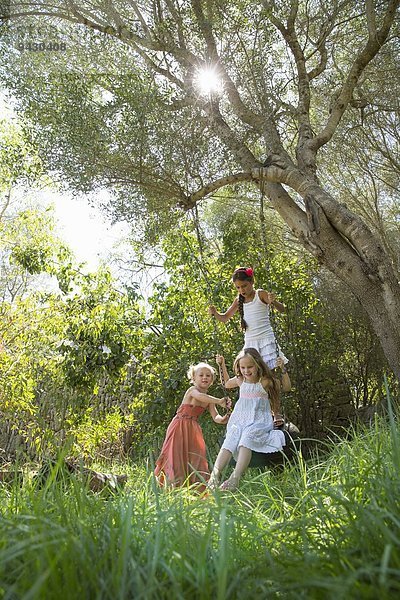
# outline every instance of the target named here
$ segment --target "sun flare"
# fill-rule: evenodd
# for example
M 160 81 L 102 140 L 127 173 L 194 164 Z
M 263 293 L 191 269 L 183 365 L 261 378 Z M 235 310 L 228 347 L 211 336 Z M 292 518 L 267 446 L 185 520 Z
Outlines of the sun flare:
M 194 81 L 195 86 L 199 91 L 201 95 L 221 94 L 223 89 L 223 84 L 220 76 L 217 71 L 215 67 L 207 67 L 198 70 L 195 76 Z

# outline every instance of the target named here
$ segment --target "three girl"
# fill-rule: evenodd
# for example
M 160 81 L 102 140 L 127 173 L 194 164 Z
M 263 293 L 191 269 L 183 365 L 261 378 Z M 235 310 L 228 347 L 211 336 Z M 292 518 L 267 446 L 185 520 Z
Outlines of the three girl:
M 258 351 L 253 348 L 245 348 L 239 354 L 234 363 L 235 377 L 230 379 L 226 367 L 224 357 L 218 355 L 217 360 L 227 389 L 239 387 L 240 391 L 239 399 L 236 403 L 227 425 L 227 434 L 217 458 L 208 483 L 209 488 L 214 489 L 218 487 L 223 469 L 227 466 L 233 455 L 236 460 L 236 465 L 231 475 L 219 488 L 226 490 L 234 490 L 238 487 L 240 479 L 250 462 L 253 451 L 264 453 L 270 453 L 282 450 L 286 442 L 283 432 L 274 428 L 274 424 L 271 409 L 275 409 L 279 404 L 280 384 L 263 360 Z
M 207 363 L 202 362 L 188 368 L 188 377 L 193 385 L 187 390 L 175 416 L 168 427 L 159 458 L 156 462 L 155 475 L 160 485 L 166 485 L 179 486 L 186 482 L 191 484 L 198 483 L 200 488 L 204 488 L 209 475 L 209 470 L 206 455 L 206 446 L 198 419 L 204 411 L 208 410 L 215 423 L 224 424 L 228 422 L 229 415 L 221 416 L 216 409 L 217 405 L 230 408 L 230 398 L 217 398 L 207 394 L 208 390 L 215 379 L 215 369 Z
M 188 375 L 193 384 L 186 392 L 181 405 L 168 428 L 160 456 L 156 463 L 155 474 L 160 484 L 181 485 L 186 480 L 191 483 L 208 481 L 209 473 L 204 438 L 197 418 L 207 409 L 216 423 L 223 424 L 228 423 L 227 434 L 217 458 L 207 486 L 212 489 L 218 486 L 222 472 L 234 455 L 236 465 L 233 474 L 219 487 L 230 490 L 236 489 L 243 474 L 250 462 L 253 451 L 266 454 L 280 451 L 286 443 L 284 433 L 277 428 L 284 422 L 280 410 L 280 389 L 290 391 L 290 382 L 285 366 L 288 361 L 277 344 L 270 320 L 270 307 L 284 313 L 285 307 L 276 298 L 274 294 L 254 287 L 254 274 L 251 268 L 240 267 L 233 272 L 232 280 L 239 294 L 225 313 L 219 313 L 213 305 L 209 307 L 209 313 L 219 321 L 226 322 L 239 311 L 244 337 L 244 347 L 234 363 L 235 377 L 230 379 L 223 356 L 217 356 L 222 381 L 227 389 L 240 387 L 240 396 L 231 415 L 220 416 L 215 405 L 230 406 L 230 399 L 219 399 L 206 394 L 215 377 L 215 369 L 206 363 L 200 363 L 189 370 Z M 272 369 L 279 367 L 282 372 L 282 384 L 274 376 Z

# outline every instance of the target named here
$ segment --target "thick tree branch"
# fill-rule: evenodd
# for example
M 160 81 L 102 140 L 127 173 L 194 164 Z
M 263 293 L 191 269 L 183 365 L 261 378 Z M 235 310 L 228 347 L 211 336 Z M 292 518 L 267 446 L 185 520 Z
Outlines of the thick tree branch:
M 344 205 L 339 203 L 319 186 L 311 178 L 307 178 L 299 169 L 290 166 L 285 169 L 274 165 L 261 169 L 253 169 L 252 173 L 255 179 L 259 177 L 258 172 L 266 180 L 280 183 L 288 186 L 298 192 L 303 199 L 310 198 L 320 207 L 333 227 L 339 232 L 341 236 L 349 242 L 363 262 L 369 269 L 369 274 L 372 278 L 386 262 L 384 251 L 369 228 L 360 217 L 351 211 Z
M 183 25 L 182 18 L 179 12 L 175 6 L 173 0 L 166 0 L 166 4 L 169 9 L 171 15 L 177 26 L 177 33 L 180 46 L 183 48 L 186 46 L 183 34 Z M 178 7 L 179 10 L 179 4 Z
M 375 1 L 373 0 L 366 0 L 366 12 L 367 24 L 370 38 L 374 38 L 376 36 L 377 32 L 376 26 L 375 5 Z
M 317 50 L 320 56 L 319 62 L 312 70 L 308 72 L 309 81 L 311 81 L 322 73 L 326 67 L 328 58 L 326 44 L 328 38 L 332 31 L 340 26 L 340 22 L 337 21 L 337 17 L 341 14 L 344 9 L 353 3 L 353 0 L 344 0 L 339 3 L 335 0 L 330 8 L 332 9 L 330 13 L 326 14 L 326 18 L 321 27 L 321 32 L 316 43 L 312 42 L 315 46 L 315 51 L 306 57 L 306 64 Z
M 313 255 L 318 257 L 320 254 L 320 250 L 316 244 L 310 239 L 308 224 L 306 212 L 296 203 L 282 185 L 268 181 L 266 184 L 266 194 L 281 217 L 290 228 L 297 239 L 301 240 L 301 242 Z
M 325 71 L 327 64 L 328 56 L 326 46 L 326 41 L 328 34 L 326 31 L 319 39 L 316 44 L 317 49 L 319 53 L 320 57 L 319 63 L 312 69 L 308 73 L 308 80 L 311 81 L 317 77 Z M 310 58 L 307 56 L 306 61 Z
M 272 12 L 269 16 L 269 19 L 280 32 L 290 49 L 296 64 L 298 79 L 298 110 L 299 132 L 299 137 L 309 139 L 312 135 L 309 116 L 310 102 L 310 94 L 309 79 L 306 67 L 306 62 L 304 53 L 299 43 L 295 29 L 295 21 L 298 10 L 298 0 L 292 0 L 290 12 L 286 27 Z
M 236 135 L 223 118 L 220 112 L 217 104 L 213 102 L 208 102 L 205 108 L 213 124 L 216 133 L 232 153 L 232 154 L 241 165 L 244 168 L 249 170 L 256 165 L 258 161 L 246 145 L 242 141 L 238 140 Z
M 242 100 L 238 91 L 233 81 L 228 74 L 218 53 L 215 39 L 213 35 L 211 23 L 206 19 L 202 9 L 200 0 L 192 0 L 192 4 L 198 25 L 206 43 L 207 49 L 209 54 L 208 59 L 218 66 L 218 70 L 222 78 L 225 90 L 228 96 L 232 108 L 236 115 L 245 123 L 254 128 L 256 132 L 263 133 L 264 117 L 254 112 L 247 107 Z
M 253 180 L 251 172 L 239 172 L 234 174 L 223 177 L 216 180 L 199 189 L 184 200 L 181 204 L 182 207 L 186 209 L 192 209 L 199 201 L 215 191 L 229 185 L 232 185 L 237 183 L 246 181 L 248 182 Z
M 85 6 L 85 14 L 84 18 L 87 19 L 88 23 L 95 24 L 95 23 L 99 26 L 103 28 L 107 28 L 108 22 L 101 19 L 98 14 L 95 15 L 89 10 Z M 76 3 L 72 0 L 65 0 L 66 5 L 70 10 L 73 15 L 78 19 L 82 19 L 82 14 L 79 10 L 79 8 Z

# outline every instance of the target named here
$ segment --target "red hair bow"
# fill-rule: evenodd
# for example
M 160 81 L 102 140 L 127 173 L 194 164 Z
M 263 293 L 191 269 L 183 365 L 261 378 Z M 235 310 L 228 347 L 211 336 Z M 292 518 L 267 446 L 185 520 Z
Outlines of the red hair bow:
M 248 277 L 252 277 L 253 275 L 253 269 L 251 268 L 247 268 L 246 267 L 245 272 Z

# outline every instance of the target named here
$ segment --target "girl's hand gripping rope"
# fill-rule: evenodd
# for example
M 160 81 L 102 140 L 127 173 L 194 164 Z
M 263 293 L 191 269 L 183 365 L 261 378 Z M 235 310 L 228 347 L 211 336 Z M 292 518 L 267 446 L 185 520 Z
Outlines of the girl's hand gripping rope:
M 232 403 L 231 399 L 227 396 L 224 397 L 225 401 L 225 407 L 229 413 L 232 411 Z
M 276 294 L 273 292 L 266 292 L 267 301 L 269 305 L 273 305 L 276 299 Z

